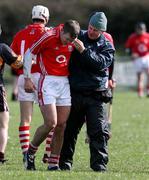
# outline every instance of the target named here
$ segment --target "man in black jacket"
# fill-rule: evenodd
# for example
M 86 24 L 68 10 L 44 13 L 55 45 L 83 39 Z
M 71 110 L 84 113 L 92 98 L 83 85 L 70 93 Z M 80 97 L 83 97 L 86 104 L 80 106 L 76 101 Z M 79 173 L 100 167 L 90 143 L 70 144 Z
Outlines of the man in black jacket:
M 76 50 L 72 54 L 70 62 L 70 75 L 69 77 L 71 90 L 72 100 L 72 107 L 70 115 L 66 126 L 63 145 L 61 153 L 60 162 L 60 168 L 63 170 L 70 170 L 73 162 L 73 156 L 77 139 L 78 133 L 86 120 L 87 126 L 87 132 L 89 136 L 90 140 L 89 144 L 90 152 L 90 167 L 95 171 L 102 172 L 107 170 L 108 156 L 108 150 L 107 143 L 109 136 L 109 132 L 107 123 L 106 110 L 105 102 L 108 102 L 111 98 L 107 90 L 108 88 L 108 68 L 112 63 L 114 59 L 114 53 L 115 51 L 111 43 L 106 39 L 102 33 L 106 31 L 107 25 L 107 18 L 103 12 L 96 12 L 90 19 L 87 31 L 81 31 L 79 38 L 74 43 Z

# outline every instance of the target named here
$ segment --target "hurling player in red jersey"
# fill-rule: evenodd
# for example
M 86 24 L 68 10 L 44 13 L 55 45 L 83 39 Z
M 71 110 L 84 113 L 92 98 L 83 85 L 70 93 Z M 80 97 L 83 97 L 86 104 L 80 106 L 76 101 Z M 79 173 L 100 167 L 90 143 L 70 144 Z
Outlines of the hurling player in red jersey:
M 32 46 L 41 36 L 41 35 L 45 33 L 49 28 L 48 28 L 44 26 L 48 23 L 49 17 L 49 12 L 48 8 L 41 5 L 37 5 L 33 7 L 32 12 L 32 24 L 30 24 L 16 34 L 11 45 L 11 47 L 15 52 L 16 54 L 20 54 L 23 56 L 28 48 Z M 22 151 L 23 156 L 24 155 L 28 149 L 29 145 L 30 133 L 30 124 L 32 119 L 33 107 L 34 102 L 38 102 L 38 94 L 36 90 L 32 93 L 26 93 L 24 89 L 24 83 L 23 68 L 18 70 L 17 72 L 19 76 L 18 83 L 18 99 L 20 103 L 20 117 L 19 134 L 19 138 Z M 34 82 L 36 87 L 38 86 L 38 82 L 40 75 L 40 71 L 38 63 L 39 55 L 33 57 L 34 61 L 31 72 L 32 72 L 32 79 Z M 47 156 L 49 152 L 51 147 L 47 147 L 49 144 L 51 140 L 48 136 L 47 138 L 46 150 Z
M 146 32 L 146 27 L 145 23 L 141 22 L 140 22 L 136 24 L 135 28 L 135 32 L 130 35 L 127 40 L 125 45 L 126 49 L 126 52 L 130 53 L 131 55 L 132 60 L 134 61 L 134 65 L 136 70 L 137 76 L 137 86 L 138 96 L 141 97 L 144 95 L 144 89 L 143 84 L 144 78 L 143 74 L 144 72 L 147 76 L 147 80 L 146 91 L 148 97 L 149 95 L 149 33 Z
M 59 157 L 63 141 L 63 137 L 65 126 L 66 121 L 69 115 L 71 105 L 70 88 L 68 78 L 69 73 L 68 68 L 69 59 L 72 52 L 74 48 L 73 41 L 77 38 L 80 31 L 80 27 L 78 22 L 74 20 L 69 20 L 63 24 L 62 24 L 57 27 L 46 33 L 26 52 L 24 59 L 24 69 L 25 83 L 24 87 L 27 92 L 33 92 L 36 88 L 31 79 L 30 71 L 31 65 L 31 57 L 34 55 L 40 55 L 39 63 L 41 71 L 41 74 L 38 87 L 38 95 L 41 112 L 43 116 L 44 122 L 41 126 L 37 128 L 33 139 L 30 144 L 27 154 L 26 153 L 25 168 L 28 170 L 35 170 L 35 166 L 34 162 L 35 154 L 39 146 L 45 139 L 50 131 L 54 128 L 54 134 L 51 147 L 51 154 L 50 156 L 48 170 L 59 170 Z

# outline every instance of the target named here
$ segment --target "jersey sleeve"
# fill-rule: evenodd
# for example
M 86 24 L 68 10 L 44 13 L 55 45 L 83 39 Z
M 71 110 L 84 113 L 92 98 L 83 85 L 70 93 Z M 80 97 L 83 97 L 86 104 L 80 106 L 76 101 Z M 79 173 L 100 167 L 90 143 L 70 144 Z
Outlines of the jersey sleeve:
M 41 49 L 45 47 L 47 41 L 49 36 L 47 32 L 43 35 L 31 46 L 30 51 L 32 54 L 38 54 L 41 50 Z
M 56 31 L 54 29 L 50 29 L 50 30 L 46 32 L 34 43 L 30 49 L 30 52 L 33 54 L 37 54 L 43 49 L 47 47 L 47 45 L 50 46 L 48 44 L 51 39 L 56 36 Z

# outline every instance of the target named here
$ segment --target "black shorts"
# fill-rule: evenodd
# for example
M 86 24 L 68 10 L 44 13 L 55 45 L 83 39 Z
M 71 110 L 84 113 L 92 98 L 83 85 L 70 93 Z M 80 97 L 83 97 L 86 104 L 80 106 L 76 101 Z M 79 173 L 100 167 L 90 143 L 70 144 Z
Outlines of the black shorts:
M 9 111 L 9 110 L 6 98 L 6 94 L 4 86 L 2 86 L 4 85 L 0 86 L 0 112 Z

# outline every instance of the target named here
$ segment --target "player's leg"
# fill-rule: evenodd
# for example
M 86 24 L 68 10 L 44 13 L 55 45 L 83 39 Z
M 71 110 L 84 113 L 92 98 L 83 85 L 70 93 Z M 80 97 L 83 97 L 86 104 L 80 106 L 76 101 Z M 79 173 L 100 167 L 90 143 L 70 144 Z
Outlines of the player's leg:
M 45 140 L 51 130 L 54 129 L 57 123 L 57 112 L 55 103 L 56 101 L 53 89 L 52 87 L 51 89 L 51 85 L 53 88 L 52 81 L 49 81 L 49 76 L 44 77 L 42 75 L 39 81 L 39 90 L 38 95 L 40 108 L 43 118 L 44 121 L 42 125 L 38 127 L 34 135 L 33 139 L 30 144 L 29 147 L 26 158 L 25 165 L 26 169 L 29 170 L 35 170 L 35 166 L 34 162 L 35 154 L 38 149 L 39 145 Z
M 30 137 L 30 124 L 32 119 L 33 103 L 34 102 L 24 101 L 20 101 L 20 118 L 19 133 L 19 138 L 22 151 L 23 156 L 27 151 L 29 147 Z
M 57 115 L 56 108 L 55 104 L 49 104 L 51 105 L 46 105 L 40 106 L 41 111 L 44 121 L 44 122 L 41 126 L 40 125 L 37 129 L 33 138 L 32 143 L 33 145 L 37 147 L 45 140 L 49 133 L 54 127 L 55 129 L 55 127 L 57 123 Z
M 137 84 L 138 88 L 137 86 L 138 95 L 139 97 L 143 97 L 144 95 L 144 86 L 143 88 L 144 84 L 144 81 L 143 83 L 144 79 L 144 75 L 143 72 L 138 72 L 137 75 Z
M 90 142 L 89 137 L 87 133 L 87 125 L 85 120 L 85 129 L 86 127 L 85 136 L 85 143 L 88 144 L 89 144 L 89 140 Z
M 45 141 L 45 150 L 42 160 L 43 163 L 48 163 L 49 161 L 49 160 L 51 153 L 51 145 L 54 132 L 54 129 L 50 131 Z
M 64 132 L 65 127 L 66 123 L 67 120 L 70 112 L 71 103 L 70 88 L 68 80 L 66 77 L 63 77 L 56 79 L 56 81 L 58 84 L 56 91 L 60 93 L 57 94 L 56 104 L 57 108 L 57 125 L 54 131 L 54 135 L 52 140 L 51 149 L 51 154 L 50 156 L 48 169 L 50 170 L 54 168 L 55 170 L 59 168 L 59 158 L 63 142 Z
M 148 98 L 149 96 L 149 56 L 147 55 L 144 60 L 144 66 L 146 67 L 144 67 L 146 75 L 146 94 Z
M 24 159 L 24 155 L 27 151 L 29 146 L 30 132 L 30 124 L 32 119 L 33 105 L 33 104 L 35 100 L 35 93 L 26 93 L 24 89 L 24 76 L 22 75 L 20 75 L 18 81 L 18 100 L 20 103 L 20 116 L 19 133 L 19 138 L 22 151 L 23 157 Z
M 7 143 L 8 137 L 8 130 L 9 116 L 9 112 L 7 111 L 3 111 L 5 112 L 0 112 L 0 163 L 4 163 L 5 161 L 5 151 Z
M 55 104 L 50 104 L 52 105 L 46 105 L 40 106 L 40 108 L 44 121 L 44 123 L 40 126 L 37 128 L 32 141 L 30 143 L 28 150 L 26 154 L 25 163 L 25 168 L 28 170 L 35 170 L 35 165 L 34 161 L 35 157 L 35 153 L 37 152 L 38 148 L 40 145 L 46 138 L 51 130 L 54 129 L 57 123 L 57 115 L 56 108 Z
M 7 143 L 8 137 L 8 130 L 9 116 L 8 105 L 6 99 L 5 91 L 4 87 L 1 86 L 0 89 L 0 163 L 4 163 L 6 161 L 5 158 L 5 151 Z
M 51 154 L 49 160 L 49 164 L 48 169 L 51 170 L 51 169 L 54 170 L 58 169 L 59 165 L 59 159 L 62 146 L 63 142 L 64 134 L 65 125 L 66 121 L 68 118 L 70 111 L 70 106 L 57 106 L 57 125 L 55 129 L 54 128 L 54 133 L 51 146 Z
M 144 63 L 142 58 L 136 58 L 138 59 L 134 60 L 134 66 L 136 71 L 137 77 L 137 92 L 139 97 L 143 97 L 144 95 L 144 86 L 143 88 L 144 84 L 143 85 L 144 77 L 144 73 L 143 75 L 144 67 Z
M 146 89 L 147 97 L 149 97 L 149 71 L 148 69 L 146 75 L 147 73 L 147 82 Z

